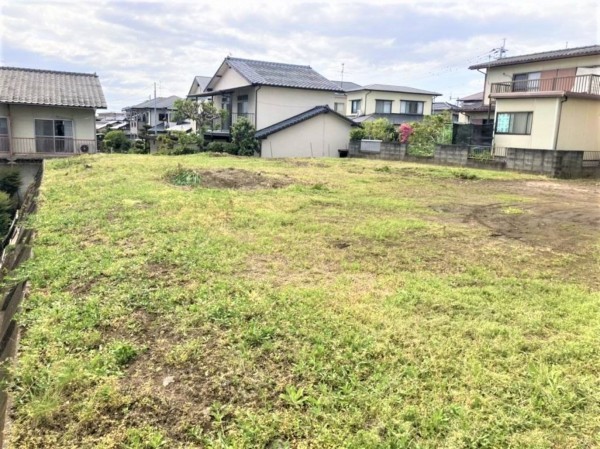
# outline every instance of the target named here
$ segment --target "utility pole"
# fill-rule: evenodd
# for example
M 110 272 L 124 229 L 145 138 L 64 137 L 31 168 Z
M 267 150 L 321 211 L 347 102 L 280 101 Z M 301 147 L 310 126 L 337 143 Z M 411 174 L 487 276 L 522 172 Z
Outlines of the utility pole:
M 158 117 L 157 114 L 157 110 L 156 88 L 156 82 L 154 82 L 154 115 L 155 123 L 154 127 L 155 131 L 154 130 L 155 137 L 157 134 Z

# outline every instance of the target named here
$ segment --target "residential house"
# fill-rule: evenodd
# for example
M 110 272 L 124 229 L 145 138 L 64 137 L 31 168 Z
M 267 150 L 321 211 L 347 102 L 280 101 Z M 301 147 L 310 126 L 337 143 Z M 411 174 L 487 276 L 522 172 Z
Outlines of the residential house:
M 212 129 L 207 131 L 207 135 L 213 138 L 218 137 L 229 138 L 231 125 L 244 117 L 258 129 L 257 136 L 262 139 L 268 139 L 268 151 L 264 150 L 267 143 L 263 142 L 261 156 L 266 157 L 300 157 L 308 155 L 319 156 L 338 156 L 337 150 L 347 147 L 349 130 L 352 124 L 333 111 L 335 100 L 344 93 L 339 86 L 325 78 L 309 66 L 226 57 L 202 93 L 188 96 L 199 99 L 208 98 L 220 110 L 227 111 L 226 120 L 213 124 Z
M 434 92 L 403 86 L 376 84 L 371 84 L 346 91 L 347 99 L 346 115 L 353 118 L 355 122 L 360 123 L 381 118 L 386 118 L 396 126 L 406 122 L 421 121 L 425 115 L 430 115 L 433 111 L 433 104 L 435 97 L 442 94 Z
M 433 115 L 438 115 L 447 112 L 451 115 L 452 123 L 458 123 L 460 114 L 459 111 L 459 106 L 455 105 L 448 102 L 433 102 Z
M 202 93 L 212 78 L 208 76 L 195 76 L 191 86 L 188 93 L 188 98 L 193 98 L 194 95 Z
M 0 67 L 0 158 L 12 160 L 21 159 L 41 159 L 51 157 L 61 157 L 82 153 L 92 153 L 97 151 L 95 123 L 95 109 L 106 108 L 106 102 L 97 74 L 78 73 L 7 67 Z
M 482 91 L 477 93 L 463 97 L 459 99 L 458 98 L 460 115 L 459 122 L 468 124 L 481 125 L 493 124 L 495 110 L 494 109 L 495 105 L 491 103 L 484 104 L 484 92 Z
M 551 150 L 575 150 L 600 153 L 600 45 L 593 45 L 503 58 L 483 64 L 472 65 L 470 69 L 485 70 L 485 87 L 483 97 L 483 106 L 494 106 L 494 147 L 499 148 L 517 148 Z
M 361 87 L 360 85 L 353 82 L 345 81 L 332 80 L 333 83 L 340 87 L 341 92 L 337 93 L 334 102 L 334 110 L 342 115 L 346 115 L 347 107 L 347 92 L 351 90 L 355 90 Z
M 175 101 L 182 98 L 174 95 L 167 97 L 158 97 L 154 99 L 150 99 L 136 105 L 127 107 L 123 109 L 129 122 L 130 132 L 131 138 L 138 138 L 145 127 L 149 128 L 149 133 L 164 133 L 168 128 L 177 124 L 173 119 L 174 105 Z

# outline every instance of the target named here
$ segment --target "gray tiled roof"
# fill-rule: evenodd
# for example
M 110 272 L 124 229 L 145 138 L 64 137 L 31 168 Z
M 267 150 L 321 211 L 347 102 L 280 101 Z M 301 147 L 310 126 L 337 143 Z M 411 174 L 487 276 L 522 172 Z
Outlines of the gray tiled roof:
M 574 48 L 549 51 L 537 53 L 515 56 L 502 58 L 494 61 L 473 65 L 468 68 L 470 69 L 479 69 L 491 67 L 529 63 L 533 62 L 558 59 L 582 56 L 600 55 L 600 45 L 592 45 L 590 46 L 578 47 Z
M 154 109 L 155 107 L 158 109 L 173 109 L 174 102 L 179 99 L 182 99 L 179 97 L 174 95 L 167 97 L 158 97 L 154 99 L 147 100 L 139 104 L 131 106 L 124 108 L 124 110 L 133 109 Z
M 458 99 L 460 101 L 483 101 L 484 96 L 484 92 L 482 91 L 480 92 L 463 97 Z
M 434 102 L 433 105 L 433 111 L 437 111 L 454 110 L 458 109 L 458 106 L 452 104 L 447 102 Z
M 356 126 L 354 122 L 346 117 L 334 111 L 326 105 L 321 106 L 317 106 L 298 115 L 294 116 L 272 125 L 257 131 L 255 135 L 256 139 L 263 139 L 270 135 L 309 119 L 324 113 L 330 113 L 347 122 L 352 126 Z
M 327 79 L 318 73 L 309 66 L 296 65 L 228 57 L 224 60 L 227 64 L 239 73 L 253 85 L 263 85 L 300 88 L 319 90 L 333 91 L 337 92 L 341 91 L 340 87 Z
M 404 86 L 389 85 L 379 84 L 372 84 L 364 86 L 358 88 L 349 90 L 350 91 L 358 91 L 365 90 L 374 91 L 391 92 L 408 93 L 421 94 L 435 96 L 441 96 L 442 94 L 430 91 L 415 88 Z
M 360 85 L 353 82 L 332 80 L 333 83 L 340 87 L 344 91 L 346 91 L 356 89 L 361 87 Z
M 98 76 L 94 74 L 67 72 L 9 67 L 0 67 L 0 103 L 29 104 L 33 105 L 78 107 L 91 108 L 107 108 L 106 102 Z

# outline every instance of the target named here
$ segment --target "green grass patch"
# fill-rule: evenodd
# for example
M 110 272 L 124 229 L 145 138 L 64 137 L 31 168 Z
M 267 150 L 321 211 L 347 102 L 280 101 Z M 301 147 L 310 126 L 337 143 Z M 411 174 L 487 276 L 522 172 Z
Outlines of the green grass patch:
M 17 275 L 30 277 L 30 293 L 18 318 L 23 329 L 19 355 L 9 386 L 13 397 L 11 447 L 120 448 L 496 448 L 565 448 L 598 446 L 600 406 L 600 298 L 597 280 L 599 231 L 576 218 L 582 213 L 543 215 L 545 228 L 531 223 L 540 207 L 561 200 L 559 189 L 545 189 L 546 178 L 511 173 L 364 160 L 274 160 L 197 155 L 174 157 L 131 155 L 101 155 L 47 163 L 38 212 L 30 221 L 36 230 L 34 256 Z M 174 188 L 199 184 L 193 173 L 235 174 L 239 188 Z M 245 175 L 254 177 L 260 188 L 243 188 Z M 584 199 L 588 184 L 571 181 Z M 579 237 L 567 251 L 561 244 L 576 233 Z M 525 198 L 527 214 L 514 204 Z

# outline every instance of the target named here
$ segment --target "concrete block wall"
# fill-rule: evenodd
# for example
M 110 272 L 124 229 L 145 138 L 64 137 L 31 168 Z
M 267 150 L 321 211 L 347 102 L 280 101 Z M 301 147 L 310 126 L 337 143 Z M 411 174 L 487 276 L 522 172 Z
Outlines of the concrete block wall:
M 448 145 L 438 145 L 434 153 L 434 163 L 438 163 L 444 165 L 466 165 L 468 158 L 468 147 L 464 146 Z
M 349 144 L 349 156 L 351 157 L 372 159 L 387 160 L 404 160 L 406 153 L 406 145 L 394 142 L 381 142 L 379 152 L 375 152 L 369 151 L 370 152 L 361 151 L 361 141 L 351 141 Z
M 554 151 L 533 149 L 513 148 L 507 148 L 506 153 L 506 168 L 510 170 L 522 171 L 545 174 L 554 176 L 557 168 L 555 153 Z

